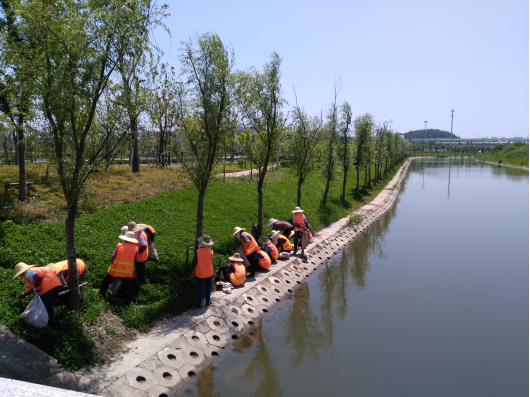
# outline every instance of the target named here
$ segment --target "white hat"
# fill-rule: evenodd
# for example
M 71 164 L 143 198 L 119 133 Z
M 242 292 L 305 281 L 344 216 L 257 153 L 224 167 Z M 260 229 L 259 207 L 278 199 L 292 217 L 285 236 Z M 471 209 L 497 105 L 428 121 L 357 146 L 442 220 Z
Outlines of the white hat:
M 268 226 L 272 226 L 274 223 L 278 221 L 278 219 L 271 218 L 268 223 Z
M 119 238 L 126 241 L 137 244 L 138 242 L 138 241 L 135 237 L 135 233 L 132 231 L 127 231 L 125 235 L 120 235 Z
M 270 233 L 270 237 L 271 239 L 273 238 L 280 233 L 278 232 L 280 231 L 276 231 L 274 230 Z
M 23 262 L 20 262 L 16 264 L 15 268 L 15 272 L 16 272 L 13 278 L 14 279 L 29 269 L 34 267 L 37 265 L 27 265 L 27 264 Z
M 237 234 L 238 232 L 246 230 L 245 228 L 235 227 L 234 230 L 233 236 Z
M 123 226 L 121 229 L 121 235 L 125 235 L 128 230 L 128 226 Z
M 305 211 L 299 208 L 301 207 L 298 207 L 298 206 L 294 208 L 296 209 L 292 211 L 292 213 L 296 213 L 303 212 Z

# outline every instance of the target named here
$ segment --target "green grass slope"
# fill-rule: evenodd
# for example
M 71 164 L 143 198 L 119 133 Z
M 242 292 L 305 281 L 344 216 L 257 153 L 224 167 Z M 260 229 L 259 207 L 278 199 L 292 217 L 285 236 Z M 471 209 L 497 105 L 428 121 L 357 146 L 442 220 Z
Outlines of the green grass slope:
M 18 318 L 31 298 L 18 299 L 17 295 L 26 288 L 21 278 L 12 281 L 14 265 L 20 261 L 40 266 L 65 259 L 65 236 L 63 223 L 24 224 L 19 225 L 9 221 L 0 224 L 0 322 L 17 334 L 53 356 L 69 369 L 74 369 L 91 361 L 93 348 L 89 339 L 84 333 L 82 324 L 95 322 L 100 313 L 109 309 L 122 318 L 127 325 L 146 332 L 155 319 L 174 315 L 190 307 L 195 301 L 194 282 L 189 276 L 193 265 L 185 263 L 186 247 L 194 244 L 196 217 L 197 191 L 193 185 L 176 191 L 168 191 L 147 199 L 107 208 L 76 220 L 76 248 L 89 267 L 86 279 L 92 288 L 85 288 L 85 297 L 79 313 L 70 313 L 61 307 L 57 312 L 57 324 L 40 330 L 28 326 Z M 160 258 L 158 262 L 148 262 L 146 267 L 148 282 L 139 289 L 135 302 L 125 307 L 118 298 L 108 296 L 105 300 L 99 297 L 96 289 L 106 272 L 122 226 L 132 220 L 152 225 L 157 231 L 155 242 Z M 246 227 L 250 232 L 252 223 L 256 222 L 257 206 L 257 184 L 245 178 L 225 181 L 214 181 L 209 185 L 204 205 L 204 233 L 210 234 L 214 242 L 214 268 L 226 262 L 240 243 L 232 235 L 235 226 Z M 339 201 L 343 176 L 339 173 L 332 183 L 327 206 L 320 205 L 326 181 L 316 171 L 309 176 L 303 186 L 302 205 L 308 220 L 315 230 L 323 228 L 364 204 L 362 197 L 354 198 L 353 192 L 356 175 L 354 170 L 349 176 L 347 201 Z M 273 217 L 282 220 L 291 220 L 296 201 L 296 177 L 290 169 L 270 172 L 264 191 L 264 232 L 271 231 L 266 225 L 269 218 Z M 370 195 L 369 199 L 380 191 L 398 168 L 397 165 Z

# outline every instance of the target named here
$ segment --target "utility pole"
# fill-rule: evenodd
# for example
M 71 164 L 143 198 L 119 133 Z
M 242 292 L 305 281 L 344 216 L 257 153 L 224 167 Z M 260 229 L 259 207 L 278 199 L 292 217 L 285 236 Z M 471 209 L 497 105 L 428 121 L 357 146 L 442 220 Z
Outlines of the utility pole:
M 456 110 L 452 109 L 451 112 L 452 113 L 451 118 L 451 128 L 450 145 L 452 151 L 452 141 L 453 129 L 453 125 L 454 111 Z
M 425 125 L 424 136 L 424 150 L 425 152 L 426 140 L 426 126 L 428 122 L 429 121 L 424 121 Z

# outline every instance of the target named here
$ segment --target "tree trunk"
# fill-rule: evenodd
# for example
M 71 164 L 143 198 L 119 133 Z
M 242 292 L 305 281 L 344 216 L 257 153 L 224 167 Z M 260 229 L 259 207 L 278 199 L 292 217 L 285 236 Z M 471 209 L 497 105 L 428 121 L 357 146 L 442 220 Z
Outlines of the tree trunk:
M 157 162 L 163 167 L 165 166 L 164 155 L 163 156 L 164 150 L 164 134 L 162 130 L 160 130 L 159 146 L 158 153 L 158 160 Z
M 356 174 L 357 172 L 356 181 L 356 193 L 358 196 L 359 192 L 359 188 L 360 178 L 359 173 L 360 175 L 359 170 L 359 166 L 354 167 L 356 168 Z
M 17 149 L 19 164 L 19 201 L 24 202 L 26 199 L 26 177 L 25 164 L 24 129 L 23 131 L 24 116 L 19 113 L 17 127 L 18 142 Z
M 372 185 L 371 172 L 371 166 L 368 166 L 368 186 L 371 186 Z
M 131 125 L 132 147 L 131 172 L 136 173 L 140 172 L 139 158 L 138 147 L 138 138 L 137 121 L 134 117 L 131 121 Z
M 206 190 L 206 185 L 204 182 L 203 185 L 200 191 L 199 192 L 197 208 L 196 227 L 196 233 L 195 246 L 197 250 L 198 248 L 198 241 L 197 239 L 203 236 L 203 218 L 204 202 L 204 198 Z
M 8 145 L 7 138 L 8 137 L 4 136 L 4 148 L 5 164 L 7 165 L 9 164 L 9 160 Z
M 76 259 L 75 240 L 75 219 L 77 207 L 77 197 L 72 200 L 65 223 L 66 245 L 66 251 L 68 262 L 68 269 L 70 292 L 68 296 L 68 309 L 78 311 L 79 309 L 80 298 L 78 280 Z
M 305 179 L 301 176 L 300 176 L 298 181 L 297 196 L 297 206 L 300 207 L 301 207 L 301 198 L 302 196 L 301 187 L 304 180 Z
M 324 193 L 323 199 L 320 204 L 325 206 L 327 202 L 327 198 L 329 190 L 329 188 L 331 177 L 329 174 L 328 177 L 326 181 L 326 185 Z
M 15 165 L 17 165 L 19 164 L 18 157 L 18 142 L 17 133 L 16 129 L 13 133 L 13 139 L 15 150 Z
M 263 225 L 263 193 L 264 175 L 262 176 L 258 182 L 258 212 L 257 233 L 257 237 L 261 237 L 262 233 Z M 263 174 L 267 171 L 263 170 L 262 172 Z
M 344 167 L 343 187 L 342 192 L 341 199 L 344 200 L 345 200 L 346 189 L 347 179 L 347 174 L 348 170 L 347 167 Z

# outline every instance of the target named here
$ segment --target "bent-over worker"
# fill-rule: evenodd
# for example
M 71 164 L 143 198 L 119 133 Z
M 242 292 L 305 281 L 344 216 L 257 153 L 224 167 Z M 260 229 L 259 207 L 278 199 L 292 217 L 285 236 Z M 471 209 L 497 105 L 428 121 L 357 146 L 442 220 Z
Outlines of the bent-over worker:
M 278 251 L 276 247 L 266 236 L 262 236 L 259 241 L 262 245 L 263 251 L 268 254 L 272 263 L 274 264 L 277 262 L 278 256 Z
M 303 230 L 308 227 L 308 223 L 306 218 L 304 214 L 303 215 L 304 210 L 297 206 L 292 212 L 293 214 L 293 223 L 295 227 L 294 244 L 294 250 L 293 255 L 297 255 L 296 254 L 299 244 L 299 242 L 301 246 L 301 241 Z M 304 250 L 302 247 L 302 255 L 304 255 Z
M 292 245 L 288 238 L 282 235 L 277 231 L 273 231 L 270 235 L 270 237 L 272 240 L 278 251 L 278 253 L 286 252 L 290 252 L 292 249 Z
M 36 265 L 28 265 L 20 261 L 15 267 L 15 275 L 13 279 L 23 274 L 23 281 L 30 287 L 18 296 L 22 298 L 34 291 L 38 291 L 41 300 L 45 307 L 48 314 L 48 324 L 52 324 L 54 317 L 54 305 L 59 293 L 61 289 L 61 282 L 51 269 L 44 267 L 36 267 Z
M 278 219 L 271 218 L 268 223 L 268 226 L 272 226 L 272 230 L 280 231 L 284 231 L 283 232 L 282 234 L 288 238 L 290 237 L 292 232 L 294 231 L 294 227 L 291 223 L 283 221 L 279 221 Z
M 148 238 L 143 226 L 138 225 L 132 221 L 128 223 L 128 230 L 135 233 L 135 237 L 138 241 L 137 245 L 139 252 L 138 261 L 136 265 L 136 269 L 137 275 L 140 285 L 145 284 L 146 280 L 145 263 L 147 261 L 149 252 L 148 251 Z
M 231 282 L 235 286 L 241 285 L 245 282 L 246 278 L 246 270 L 243 262 L 245 261 L 241 258 L 239 253 L 235 253 L 229 258 L 232 262 L 221 266 L 218 272 L 218 276 L 222 275 L 225 282 Z
M 267 253 L 260 249 L 259 250 L 255 252 L 255 259 L 258 263 L 259 267 L 266 270 L 270 268 L 271 264 L 271 259 Z
M 213 242 L 210 237 L 211 236 L 205 234 L 204 236 L 198 239 L 198 248 L 196 252 L 197 256 L 197 264 L 194 271 L 196 279 L 197 297 L 198 301 L 197 306 L 199 309 L 202 305 L 202 288 L 204 282 L 206 291 L 206 306 L 210 305 L 210 298 L 212 285 L 213 271 L 213 265 L 212 261 L 214 252 L 211 248 Z
M 257 259 L 255 258 L 255 254 L 259 249 L 259 247 L 253 236 L 245 231 L 245 228 L 235 227 L 233 235 L 237 236 L 241 243 L 241 247 L 244 251 L 245 255 L 250 263 L 250 277 L 255 277 L 255 272 L 259 264 Z
M 118 243 L 112 255 L 112 263 L 101 282 L 99 293 L 102 297 L 104 297 L 109 286 L 116 278 L 121 279 L 125 303 L 130 303 L 132 300 L 132 280 L 134 268 L 138 261 L 138 249 L 136 245 L 138 242 L 133 231 L 128 231 L 123 235 L 118 236 L 124 242 Z
M 51 269 L 61 282 L 64 288 L 69 288 L 68 260 L 55 263 L 50 263 L 45 267 Z M 87 271 L 87 267 L 84 261 L 80 258 L 76 258 L 76 262 L 78 278 L 78 282 L 80 285 L 83 281 Z

